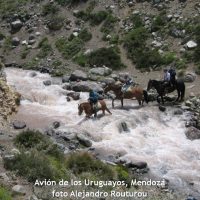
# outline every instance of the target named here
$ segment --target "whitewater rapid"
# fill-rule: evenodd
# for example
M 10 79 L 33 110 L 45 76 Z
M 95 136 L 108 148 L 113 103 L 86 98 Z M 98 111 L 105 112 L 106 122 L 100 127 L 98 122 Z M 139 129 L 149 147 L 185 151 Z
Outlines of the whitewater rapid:
M 14 118 L 25 121 L 30 128 L 43 128 L 47 127 L 56 120 L 61 122 L 65 128 L 69 127 L 73 127 L 85 132 L 93 139 L 93 146 L 97 151 L 102 153 L 106 156 L 113 155 L 118 155 L 122 160 L 142 161 L 146 161 L 152 173 L 158 177 L 168 179 L 171 183 L 184 190 L 187 195 L 193 190 L 200 195 L 200 140 L 191 141 L 186 138 L 185 133 L 185 121 L 188 117 L 186 112 L 182 115 L 173 115 L 174 108 L 167 107 L 167 112 L 160 112 L 155 102 L 141 108 L 136 101 L 124 100 L 125 109 L 120 109 L 120 102 L 116 101 L 116 108 L 112 110 L 110 100 L 106 101 L 113 115 L 107 115 L 96 120 L 89 120 L 79 123 L 84 116 L 78 116 L 78 103 L 86 101 L 88 97 L 88 93 L 81 93 L 81 99 L 78 101 L 72 101 L 68 102 L 66 99 L 66 90 L 62 89 L 60 80 L 51 78 L 48 74 L 42 74 L 36 71 L 36 76 L 32 77 L 33 71 L 26 71 L 21 69 L 7 68 L 6 71 L 8 84 L 13 87 L 22 94 L 22 99 L 19 111 Z M 120 130 L 120 126 L 121 122 L 126 122 L 130 132 L 124 132 Z M 51 80 L 53 85 L 45 86 L 42 82 L 46 80 Z

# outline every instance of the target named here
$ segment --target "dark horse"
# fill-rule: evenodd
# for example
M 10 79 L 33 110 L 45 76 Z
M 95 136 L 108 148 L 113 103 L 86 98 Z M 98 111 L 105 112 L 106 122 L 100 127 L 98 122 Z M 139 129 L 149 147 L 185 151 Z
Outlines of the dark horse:
M 116 97 L 113 99 L 112 100 L 112 107 L 114 107 L 114 101 L 115 99 L 119 99 L 121 100 L 121 105 L 123 108 L 123 99 L 132 99 L 134 97 L 136 98 L 139 104 L 139 105 L 143 105 L 144 101 L 147 103 L 148 103 L 148 96 L 147 91 L 137 86 L 132 87 L 129 89 L 124 93 L 122 91 L 122 84 L 121 82 L 117 82 L 115 83 L 111 83 L 107 85 L 104 89 L 104 93 L 107 93 L 109 91 L 113 91 Z
M 175 90 L 177 90 L 178 96 L 176 100 L 177 102 L 181 96 L 181 102 L 184 98 L 185 92 L 185 85 L 183 80 L 177 80 L 175 83 L 174 87 L 166 87 L 163 83 L 163 81 L 152 80 L 150 79 L 148 83 L 147 90 L 148 92 L 151 88 L 155 88 L 158 94 L 157 98 L 157 102 L 160 103 L 159 98 L 160 96 L 163 104 L 164 104 L 164 101 L 163 96 L 164 96 L 168 93 L 170 93 L 174 91 Z
M 87 118 L 91 117 L 94 113 L 95 115 L 95 113 L 90 103 L 91 102 L 85 102 L 78 105 L 78 113 L 80 116 L 83 112 L 84 111 L 86 115 Z M 97 104 L 97 111 L 102 110 L 103 114 L 104 115 L 105 115 L 105 111 L 106 111 L 111 114 L 112 114 L 109 109 L 108 109 L 104 100 L 99 100 Z

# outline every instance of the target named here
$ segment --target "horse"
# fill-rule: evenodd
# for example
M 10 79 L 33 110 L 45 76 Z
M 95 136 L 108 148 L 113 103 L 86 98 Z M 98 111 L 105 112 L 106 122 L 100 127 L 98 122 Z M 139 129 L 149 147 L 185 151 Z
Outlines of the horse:
M 144 90 L 138 86 L 130 87 L 132 88 L 128 89 L 129 90 L 123 93 L 122 90 L 122 86 L 123 86 L 121 82 L 117 83 L 112 83 L 108 84 L 104 89 L 104 91 L 105 95 L 108 91 L 113 91 L 115 95 L 115 97 L 116 98 L 112 99 L 112 106 L 114 109 L 114 100 L 117 99 L 121 100 L 121 105 L 123 108 L 123 99 L 132 99 L 134 97 L 136 98 L 139 104 L 139 105 L 143 105 L 144 101 L 148 104 L 148 95 L 146 90 Z
M 163 104 L 164 104 L 164 100 L 163 96 L 164 96 L 168 93 L 170 93 L 176 90 L 177 90 L 178 97 L 177 98 L 175 101 L 178 101 L 181 96 L 181 102 L 184 98 L 185 94 L 185 85 L 184 81 L 180 79 L 176 80 L 176 81 L 173 87 L 166 87 L 163 83 L 163 81 L 152 80 L 150 79 L 148 83 L 147 90 L 148 92 L 151 88 L 155 88 L 158 94 L 157 98 L 157 102 L 160 103 L 159 98 L 160 97 L 161 97 L 162 103 Z
M 90 118 L 94 113 L 95 115 L 95 113 L 90 102 L 84 102 L 78 105 L 78 113 L 80 116 L 83 112 L 84 111 L 86 115 L 86 118 Z M 97 113 L 100 110 L 102 110 L 103 115 L 105 115 L 105 111 L 106 111 L 111 114 L 112 114 L 109 109 L 108 109 L 104 100 L 98 100 L 97 107 Z

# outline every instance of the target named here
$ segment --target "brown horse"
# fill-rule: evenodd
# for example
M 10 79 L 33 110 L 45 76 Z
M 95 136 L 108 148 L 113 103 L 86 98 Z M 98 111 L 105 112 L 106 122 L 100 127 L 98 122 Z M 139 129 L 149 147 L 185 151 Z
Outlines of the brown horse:
M 90 103 L 91 102 L 85 102 L 78 105 L 78 113 L 80 116 L 83 112 L 84 111 L 86 115 L 87 118 L 91 117 L 94 113 L 95 114 L 93 109 Z M 109 109 L 108 109 L 104 100 L 99 100 L 98 102 L 97 109 L 97 113 L 100 110 L 102 110 L 104 116 L 105 115 L 105 111 L 106 111 L 111 114 L 112 114 Z
M 104 93 L 107 93 L 109 91 L 113 91 L 116 97 L 113 99 L 112 100 L 112 107 L 114 107 L 114 101 L 115 99 L 119 99 L 121 100 L 121 105 L 123 108 L 123 99 L 132 99 L 134 97 L 136 98 L 139 104 L 139 105 L 143 105 L 144 101 L 147 103 L 148 103 L 148 95 L 146 90 L 144 90 L 138 86 L 132 86 L 130 90 L 129 90 L 124 93 L 122 92 L 122 88 L 123 84 L 120 82 L 115 82 L 117 83 L 112 83 L 107 85 L 104 89 Z

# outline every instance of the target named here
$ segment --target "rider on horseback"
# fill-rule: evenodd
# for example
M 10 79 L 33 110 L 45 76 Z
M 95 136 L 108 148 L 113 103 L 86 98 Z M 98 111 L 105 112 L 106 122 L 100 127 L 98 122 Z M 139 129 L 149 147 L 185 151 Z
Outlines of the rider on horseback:
M 133 84 L 133 80 L 127 75 L 124 76 L 125 80 L 124 82 L 125 82 L 123 86 L 122 87 L 122 91 L 123 93 L 126 92 L 130 85 L 131 86 Z
M 170 82 L 173 87 L 175 87 L 176 81 L 176 73 L 175 69 L 171 66 L 169 70 L 168 71 L 170 74 Z
M 96 105 L 98 101 L 99 97 L 99 94 L 98 93 L 91 89 L 89 92 L 89 99 L 88 99 L 92 108 L 92 109 L 94 113 L 95 118 L 97 115 L 97 110 Z

